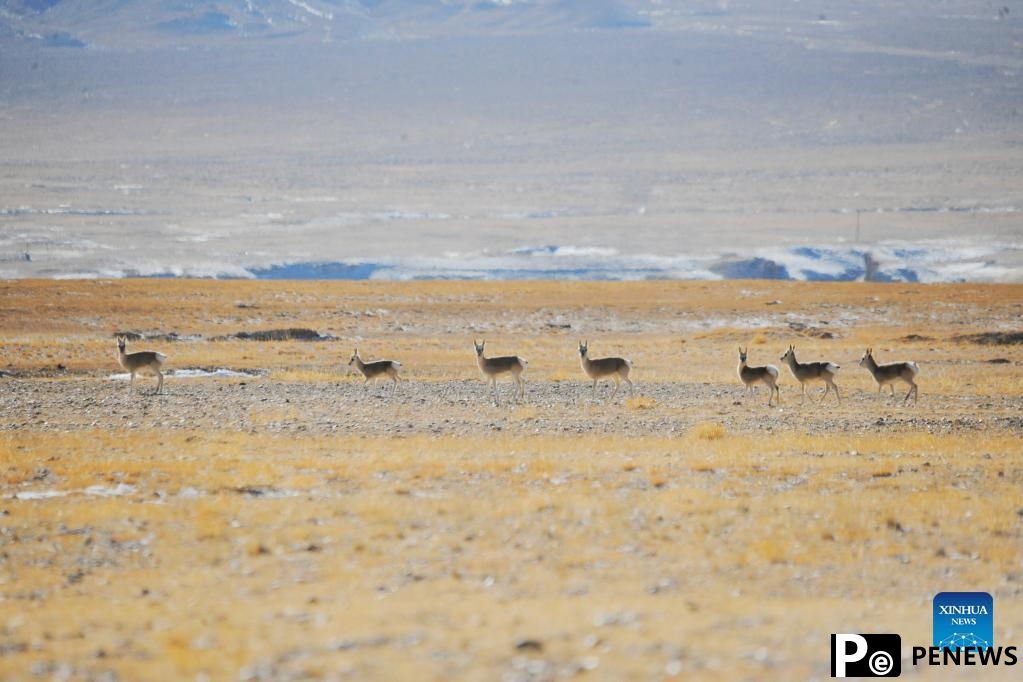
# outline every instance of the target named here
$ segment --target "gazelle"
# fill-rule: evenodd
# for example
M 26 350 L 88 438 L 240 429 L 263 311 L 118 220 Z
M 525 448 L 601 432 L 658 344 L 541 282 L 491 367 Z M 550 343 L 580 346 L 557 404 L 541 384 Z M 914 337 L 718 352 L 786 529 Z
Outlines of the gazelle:
M 524 392 L 524 381 L 521 376 L 528 364 L 525 359 L 517 356 L 506 356 L 487 358 L 484 355 L 485 340 L 478 343 L 474 339 L 473 343 L 476 353 L 478 366 L 485 379 L 488 380 L 492 389 L 495 402 L 499 404 L 499 398 L 496 386 L 497 378 L 505 374 L 510 374 L 517 385 L 516 397 L 522 399 Z
M 401 379 L 398 375 L 398 371 L 402 363 L 391 360 L 384 360 L 365 362 L 360 358 L 358 349 L 357 347 L 349 361 L 349 366 L 354 365 L 364 378 L 364 387 L 368 384 L 369 380 L 385 376 L 389 377 L 392 382 L 392 395 L 395 393 L 397 386 Z
M 880 365 L 873 359 L 872 348 L 867 348 L 858 365 L 866 368 L 871 374 L 878 385 L 878 397 L 880 398 L 884 384 L 890 385 L 892 398 L 895 397 L 894 381 L 901 380 L 910 386 L 902 403 L 907 402 L 911 394 L 917 402 L 918 390 L 915 378 L 919 371 L 918 365 L 914 362 L 899 362 Z
M 164 377 L 160 369 L 167 358 L 163 353 L 148 351 L 126 353 L 126 345 L 127 337 L 118 335 L 117 339 L 118 353 L 118 361 L 121 367 L 130 373 L 130 393 L 133 392 L 134 382 L 136 374 L 142 372 L 147 372 L 155 374 L 159 380 L 156 394 L 161 392 Z
M 764 383 L 769 389 L 769 399 L 767 405 L 771 406 L 776 394 L 780 405 L 780 392 L 777 385 L 779 370 L 773 365 L 751 367 L 747 365 L 748 347 L 745 351 L 739 346 L 739 354 L 738 375 L 750 394 L 754 392 L 758 383 Z
M 824 393 L 821 398 L 822 403 L 829 390 L 834 389 L 836 401 L 841 402 L 838 388 L 834 381 L 834 377 L 841 367 L 835 363 L 824 362 L 799 363 L 795 358 L 794 346 L 790 345 L 789 348 L 780 360 L 787 363 L 794 377 L 800 382 L 802 390 L 801 403 L 805 398 L 805 386 L 807 382 L 822 381 L 826 384 Z
M 579 342 L 579 350 L 582 368 L 586 375 L 593 380 L 592 398 L 596 399 L 596 389 L 598 381 L 602 378 L 609 377 L 613 379 L 615 386 L 614 390 L 607 400 L 609 402 L 614 399 L 619 390 L 621 381 L 625 381 L 629 386 L 630 396 L 633 395 L 633 384 L 628 376 L 632 365 L 630 361 L 619 357 L 611 357 L 595 359 L 590 359 L 588 355 L 588 341 Z

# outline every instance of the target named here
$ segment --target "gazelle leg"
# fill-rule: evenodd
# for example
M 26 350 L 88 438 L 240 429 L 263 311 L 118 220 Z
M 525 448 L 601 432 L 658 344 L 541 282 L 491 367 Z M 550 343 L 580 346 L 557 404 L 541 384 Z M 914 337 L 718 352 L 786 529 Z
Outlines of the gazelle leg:
M 164 375 L 157 369 L 158 381 L 158 385 L 156 393 L 159 394 L 162 392 L 162 387 L 164 379 Z
M 769 399 L 767 405 L 770 407 L 774 398 L 775 386 L 774 384 L 768 384 L 769 392 Z
M 134 387 L 135 373 L 131 371 L 130 376 L 130 395 L 133 394 Z
M 598 380 L 596 378 L 593 380 L 592 389 L 592 401 L 596 403 L 596 392 Z
M 626 376 L 627 377 L 623 377 L 623 379 L 629 386 L 629 393 L 630 397 L 634 396 L 634 386 L 632 381 Z
M 614 380 L 615 386 L 613 392 L 607 400 L 607 402 L 613 401 L 619 390 L 620 386 L 620 381 L 616 376 Z
M 805 400 L 806 393 L 805 386 L 805 382 L 801 382 L 801 390 L 802 388 L 801 397 L 801 404 L 806 401 Z
M 824 400 L 830 389 L 830 384 L 826 382 L 824 391 L 820 400 L 819 399 L 819 403 L 823 403 Z
M 905 397 L 903 400 L 903 404 L 906 404 L 911 394 L 914 394 L 916 387 L 916 383 L 910 383 L 910 388 L 909 388 Z M 914 399 L 915 402 L 915 396 Z
M 831 383 L 830 385 L 832 389 L 833 389 L 836 396 L 836 403 L 840 405 L 840 395 L 839 390 L 837 386 L 837 384 Z
M 499 395 L 497 391 L 496 384 L 496 378 L 491 377 L 490 383 L 491 385 L 493 397 L 496 406 L 500 404 L 499 399 Z

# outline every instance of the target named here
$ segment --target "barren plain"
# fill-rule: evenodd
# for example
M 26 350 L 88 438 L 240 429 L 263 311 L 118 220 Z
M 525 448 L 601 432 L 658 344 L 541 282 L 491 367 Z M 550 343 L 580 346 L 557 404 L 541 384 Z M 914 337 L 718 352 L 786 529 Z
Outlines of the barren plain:
M 989 590 L 996 602 L 996 640 L 1010 646 L 1023 630 L 1023 480 L 1019 321 L 1023 287 L 1011 285 L 895 285 L 722 282 L 599 283 L 83 281 L 25 281 L 0 282 L 0 677 L 7 679 L 559 679 L 580 675 L 610 679 L 820 679 L 828 677 L 830 632 L 899 632 L 907 648 L 930 643 L 930 597 L 942 590 Z M 737 345 L 750 345 L 752 363 L 774 363 L 790 342 L 802 358 L 837 361 L 843 402 L 803 402 L 787 368 L 782 368 L 780 408 L 745 397 L 735 373 Z M 518 353 L 529 360 L 526 400 L 492 403 L 475 367 L 471 338 L 486 338 L 492 353 Z M 593 400 L 575 350 L 587 338 L 594 356 L 621 354 L 634 361 L 635 396 Z M 882 396 L 857 361 L 868 344 L 882 360 L 913 359 L 921 365 L 919 404 L 906 406 Z M 114 332 L 142 334 L 129 348 L 164 351 L 169 373 L 161 396 L 143 379 L 132 396 L 115 359 Z M 357 344 L 363 356 L 400 360 L 406 380 L 391 398 L 389 385 L 364 385 L 345 364 Z M 228 338 L 240 331 L 313 328 L 322 341 L 257 341 Z M 917 668 L 924 677 L 965 678 L 958 670 Z

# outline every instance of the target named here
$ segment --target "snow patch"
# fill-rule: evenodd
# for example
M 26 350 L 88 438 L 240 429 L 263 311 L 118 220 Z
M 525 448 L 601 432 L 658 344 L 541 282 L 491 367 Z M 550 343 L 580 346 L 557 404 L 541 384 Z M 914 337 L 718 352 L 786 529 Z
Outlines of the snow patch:
M 19 491 L 10 497 L 19 500 L 40 500 L 66 496 L 74 494 L 81 494 L 93 496 L 108 497 L 123 496 L 136 492 L 136 486 L 120 483 L 115 486 L 94 485 L 83 489 L 63 490 L 49 490 Z
M 196 368 L 179 369 L 171 370 L 164 372 L 165 378 L 252 378 L 264 376 L 268 373 L 264 370 L 233 370 L 225 368 L 218 368 L 210 370 Z M 130 380 L 130 374 L 126 373 L 118 373 L 109 376 L 108 379 L 121 381 L 126 380 Z

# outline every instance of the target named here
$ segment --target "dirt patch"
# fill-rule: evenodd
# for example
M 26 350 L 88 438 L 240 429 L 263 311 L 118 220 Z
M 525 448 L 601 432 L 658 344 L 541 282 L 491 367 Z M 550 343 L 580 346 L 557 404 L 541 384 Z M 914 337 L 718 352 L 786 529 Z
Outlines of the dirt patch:
M 132 342 L 141 340 L 174 342 L 185 340 L 195 340 L 199 337 L 193 336 L 182 336 L 175 332 L 148 332 L 126 331 L 118 331 L 113 334 L 114 338 L 123 337 Z
M 796 331 L 806 336 L 823 339 L 832 339 L 837 338 L 837 334 L 831 331 L 825 330 L 800 322 L 789 322 L 788 325 L 791 330 Z
M 283 328 L 281 329 L 259 330 L 251 332 L 244 331 L 223 337 L 216 337 L 211 340 L 228 340 L 277 341 L 299 340 L 304 341 L 319 341 L 330 340 L 334 337 L 321 334 L 313 329 L 303 328 Z
M 1011 332 L 986 332 L 953 336 L 952 340 L 959 342 L 967 342 L 984 345 L 1012 345 L 1023 344 L 1023 331 L 1015 331 Z

